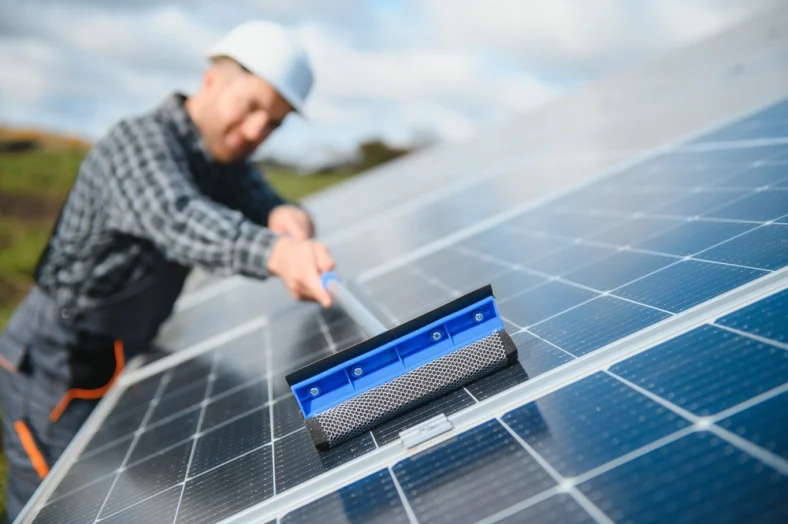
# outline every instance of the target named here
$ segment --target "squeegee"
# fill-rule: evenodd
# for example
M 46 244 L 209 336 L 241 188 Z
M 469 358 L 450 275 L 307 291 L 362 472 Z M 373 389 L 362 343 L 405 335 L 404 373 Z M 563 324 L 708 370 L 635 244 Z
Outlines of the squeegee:
M 517 361 L 516 346 L 506 331 L 496 305 L 491 285 L 487 285 L 389 330 L 363 304 L 333 272 L 322 274 L 323 285 L 335 301 L 369 338 L 287 375 L 286 379 L 300 408 L 311 439 L 318 450 L 325 450 L 369 430 L 390 419 Z

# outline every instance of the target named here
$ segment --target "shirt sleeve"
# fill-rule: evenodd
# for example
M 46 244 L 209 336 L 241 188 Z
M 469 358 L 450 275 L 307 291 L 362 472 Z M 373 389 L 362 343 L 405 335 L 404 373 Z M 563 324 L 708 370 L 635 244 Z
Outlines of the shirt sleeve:
M 187 162 L 174 139 L 158 129 L 138 128 L 129 124 L 120 124 L 115 141 L 110 142 L 110 167 L 104 171 L 109 221 L 114 229 L 124 233 L 148 239 L 170 259 L 185 265 L 199 267 L 214 273 L 224 275 L 237 274 L 258 278 L 269 277 L 268 260 L 278 235 L 248 218 L 241 212 L 214 201 L 203 194 L 192 179 Z
M 232 207 L 242 212 L 247 218 L 260 225 L 267 226 L 269 213 L 277 206 L 286 204 L 297 205 L 292 202 L 286 200 L 264 179 L 263 174 L 249 161 L 245 169 L 236 177 L 232 177 L 234 184 L 234 190 L 231 195 Z

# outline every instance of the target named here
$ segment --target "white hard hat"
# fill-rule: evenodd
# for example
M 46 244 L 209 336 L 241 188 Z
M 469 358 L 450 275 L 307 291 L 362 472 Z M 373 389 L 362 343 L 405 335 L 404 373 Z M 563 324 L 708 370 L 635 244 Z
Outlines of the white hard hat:
M 254 74 L 259 76 L 266 81 L 284 98 L 291 104 L 296 112 L 303 114 L 303 106 L 313 84 L 313 73 L 309 59 L 304 49 L 289 31 L 277 24 L 262 20 L 248 21 L 235 27 L 208 50 L 208 58 L 225 56 L 233 59 Z

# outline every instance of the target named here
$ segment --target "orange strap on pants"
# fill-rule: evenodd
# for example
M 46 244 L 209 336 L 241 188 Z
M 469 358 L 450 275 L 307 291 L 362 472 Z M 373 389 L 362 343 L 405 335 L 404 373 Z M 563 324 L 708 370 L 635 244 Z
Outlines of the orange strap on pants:
M 34 439 L 27 425 L 21 420 L 14 422 L 14 427 L 22 445 L 29 457 L 37 474 L 43 479 L 49 472 L 49 468 Z
M 49 418 L 51 422 L 56 422 L 61 416 L 71 401 L 76 398 L 88 400 L 95 400 L 103 397 L 124 369 L 125 361 L 123 346 L 121 340 L 116 340 L 114 344 L 114 349 L 116 365 L 113 375 L 105 385 L 99 388 L 89 389 L 84 389 L 76 388 L 68 390 L 55 407 L 50 414 Z

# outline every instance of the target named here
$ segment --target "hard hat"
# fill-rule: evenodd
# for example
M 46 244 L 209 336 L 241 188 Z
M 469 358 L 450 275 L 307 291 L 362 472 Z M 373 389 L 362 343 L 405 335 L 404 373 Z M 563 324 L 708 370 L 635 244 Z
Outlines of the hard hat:
M 248 70 L 265 80 L 284 98 L 291 104 L 296 112 L 303 114 L 303 107 L 313 83 L 313 73 L 309 59 L 304 49 L 291 33 L 280 25 L 264 20 L 253 20 L 235 27 L 210 48 L 207 54 L 208 58 L 223 56 L 232 58 Z

